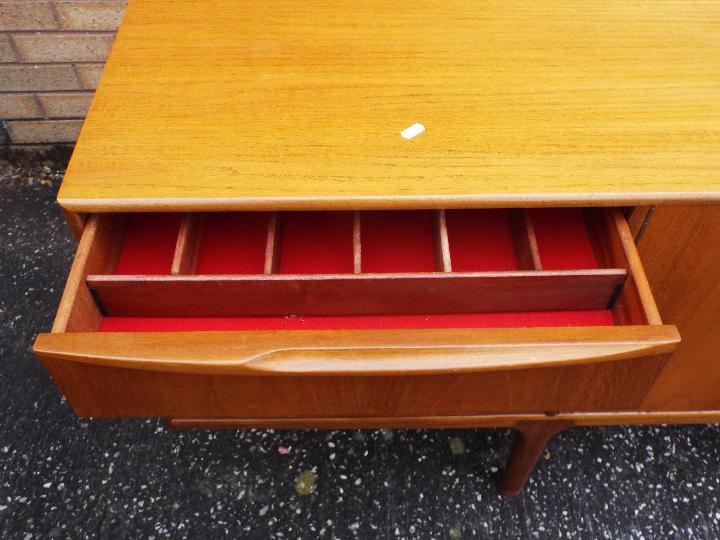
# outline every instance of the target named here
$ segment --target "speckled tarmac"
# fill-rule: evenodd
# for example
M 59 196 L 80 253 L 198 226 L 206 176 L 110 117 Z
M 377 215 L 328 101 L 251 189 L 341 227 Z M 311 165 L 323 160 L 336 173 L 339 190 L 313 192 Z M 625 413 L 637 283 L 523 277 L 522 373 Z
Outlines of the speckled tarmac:
M 508 430 L 286 431 L 261 430 L 169 432 L 159 420 L 96 421 L 77 418 L 29 350 L 36 333 L 49 329 L 75 247 L 48 187 L 0 187 L 0 470 L 0 539 L 67 538 L 198 538 L 503 538 L 717 538 L 720 533 L 720 429 L 716 426 L 577 428 L 555 437 L 522 495 L 510 500 L 499 495 L 496 486 L 512 436 Z

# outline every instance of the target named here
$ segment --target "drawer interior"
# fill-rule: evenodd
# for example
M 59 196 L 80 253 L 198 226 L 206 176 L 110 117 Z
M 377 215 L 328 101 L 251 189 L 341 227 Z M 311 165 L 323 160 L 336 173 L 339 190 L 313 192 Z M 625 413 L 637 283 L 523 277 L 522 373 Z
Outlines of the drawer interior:
M 642 272 L 625 219 L 618 209 L 541 209 L 439 210 L 345 212 L 275 212 L 115 214 L 92 215 L 85 231 L 73 270 L 78 293 L 64 299 L 54 331 L 105 331 L 118 332 L 218 330 L 531 327 L 661 324 L 650 293 L 637 287 L 634 273 Z
M 239 274 L 346 274 L 509 271 L 516 270 L 591 270 L 599 267 L 583 209 L 569 209 L 410 211 L 338 212 L 297 212 L 275 213 L 252 212 L 179 215 L 174 213 L 128 214 L 118 260 L 112 272 L 117 275 L 156 275 L 183 274 L 206 275 Z M 196 260 L 186 268 L 172 267 L 178 247 L 193 252 Z M 193 237 L 178 246 L 178 237 Z M 277 244 L 277 249 L 267 250 L 270 243 Z

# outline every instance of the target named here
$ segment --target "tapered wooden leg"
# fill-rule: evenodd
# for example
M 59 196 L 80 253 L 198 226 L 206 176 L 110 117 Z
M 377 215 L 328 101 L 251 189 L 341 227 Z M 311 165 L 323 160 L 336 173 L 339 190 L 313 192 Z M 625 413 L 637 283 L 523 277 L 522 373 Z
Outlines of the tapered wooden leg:
M 514 426 L 517 432 L 511 453 L 502 479 L 500 483 L 500 489 L 503 495 L 510 497 L 516 495 L 520 492 L 533 470 L 548 441 L 559 432 L 573 426 L 573 422 L 567 421 L 549 421 L 521 422 Z

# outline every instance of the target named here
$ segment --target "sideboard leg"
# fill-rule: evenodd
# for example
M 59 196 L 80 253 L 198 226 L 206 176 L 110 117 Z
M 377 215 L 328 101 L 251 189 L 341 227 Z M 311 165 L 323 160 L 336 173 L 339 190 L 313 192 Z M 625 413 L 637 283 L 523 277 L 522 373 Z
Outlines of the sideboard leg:
M 87 216 L 86 214 L 82 214 L 62 209 L 64 216 L 69 227 L 78 241 L 82 235 L 83 230 Z
M 533 470 L 548 441 L 557 433 L 573 426 L 573 421 L 549 421 L 536 421 L 520 422 L 514 426 L 517 432 L 505 471 L 500 483 L 500 489 L 503 495 L 510 497 L 519 494 Z

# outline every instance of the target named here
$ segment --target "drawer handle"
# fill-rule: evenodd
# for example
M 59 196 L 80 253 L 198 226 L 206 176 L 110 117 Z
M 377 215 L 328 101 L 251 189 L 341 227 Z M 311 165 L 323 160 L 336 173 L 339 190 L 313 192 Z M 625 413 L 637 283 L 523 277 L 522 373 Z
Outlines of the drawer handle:
M 267 375 L 389 375 L 473 371 L 494 371 L 550 367 L 613 361 L 670 353 L 679 341 L 677 330 L 671 326 L 649 327 L 609 327 L 556 329 L 558 336 L 554 339 L 548 339 L 546 329 L 516 329 L 499 333 L 492 329 L 468 331 L 343 332 L 202 332 L 181 334 L 165 333 L 154 334 L 94 333 L 41 334 L 35 344 L 35 352 L 44 358 L 86 363 L 120 368 L 183 373 Z M 532 341 L 533 334 L 543 332 L 546 338 Z M 275 349 L 273 343 L 283 343 Z
M 591 349 L 586 345 L 567 345 L 528 344 L 523 346 L 485 347 L 479 346 L 453 347 L 333 349 L 294 349 L 269 352 L 243 362 L 243 368 L 250 370 L 278 374 L 312 375 L 353 374 L 380 375 L 473 371 L 492 371 L 550 367 L 558 364 L 567 365 L 616 360 L 637 357 L 644 348 L 639 348 L 634 344 L 603 344 L 601 348 Z

